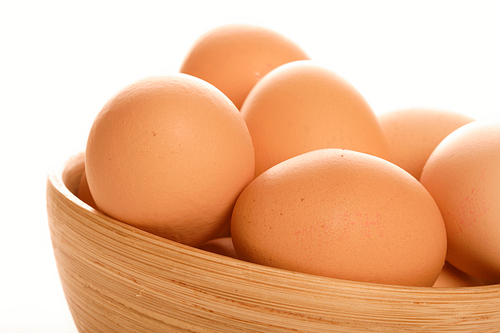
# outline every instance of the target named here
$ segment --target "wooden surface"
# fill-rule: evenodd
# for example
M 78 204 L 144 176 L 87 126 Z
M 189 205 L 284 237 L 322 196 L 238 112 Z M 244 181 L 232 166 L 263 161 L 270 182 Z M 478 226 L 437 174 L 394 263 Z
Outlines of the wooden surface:
M 500 332 L 500 285 L 462 288 L 419 288 L 360 283 L 302 274 L 253 264 L 200 250 L 157 237 L 119 222 L 100 213 L 81 201 L 75 195 L 83 169 L 83 154 L 69 160 L 62 171 L 49 176 L 47 182 L 47 205 L 51 237 L 60 277 L 70 309 L 80 332 L 332 332 Z

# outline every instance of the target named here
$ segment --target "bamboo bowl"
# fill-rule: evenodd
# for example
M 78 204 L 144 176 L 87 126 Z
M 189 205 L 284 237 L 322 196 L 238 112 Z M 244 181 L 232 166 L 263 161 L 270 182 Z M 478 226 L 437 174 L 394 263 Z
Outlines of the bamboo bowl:
M 200 250 L 158 237 L 115 220 L 93 209 L 75 196 L 84 167 L 82 153 L 68 160 L 60 171 L 49 175 L 47 181 L 47 207 L 51 238 L 60 278 L 69 307 L 79 332 L 339 332 L 500 332 L 500 285 L 460 288 L 438 288 L 404 287 L 353 282 L 298 273 L 258 265 Z

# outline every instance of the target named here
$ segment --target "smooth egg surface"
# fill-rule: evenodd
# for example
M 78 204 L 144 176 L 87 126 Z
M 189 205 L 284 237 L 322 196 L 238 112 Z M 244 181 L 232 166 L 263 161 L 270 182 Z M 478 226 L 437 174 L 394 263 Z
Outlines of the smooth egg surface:
M 105 213 L 117 219 L 157 235 L 193 246 L 199 245 L 214 237 L 228 227 L 233 206 L 242 189 L 254 178 L 254 152 L 250 135 L 240 112 L 227 97 L 212 85 L 198 78 L 185 74 L 174 75 L 145 78 L 128 86 L 116 94 L 103 108 L 94 121 L 90 131 L 85 154 L 86 174 L 90 190 L 98 208 Z
M 312 150 L 327 148 L 345 148 L 370 154 L 388 159 L 388 143 L 377 117 L 363 96 L 348 82 L 330 70 L 312 61 L 305 60 L 292 62 L 281 66 L 270 72 L 255 85 L 242 106 L 241 110 L 253 140 L 256 162 L 256 175 L 287 159 Z
M 90 206 L 95 209 L 97 209 L 97 207 L 91 193 L 88 185 L 86 173 L 84 172 L 83 172 L 80 179 L 80 183 L 77 190 L 76 196 L 81 200 Z
M 249 92 L 257 82 L 271 70 L 281 65 L 292 61 L 310 59 L 304 50 L 294 42 L 281 34 L 270 29 L 258 26 L 245 24 L 230 24 L 217 27 L 208 31 L 197 39 L 186 55 L 179 72 L 196 76 L 214 85 L 230 98 L 239 110 Z
M 291 158 L 265 171 L 247 186 L 236 202 L 231 221 L 231 233 L 236 253 L 241 259 L 270 266 L 318 275 L 358 281 L 411 286 L 432 286 L 440 273 L 444 264 L 446 252 L 446 233 L 440 212 L 432 197 L 416 179 L 399 167 L 383 159 L 368 154 L 342 149 L 320 149 Z
M 223 255 L 228 257 L 237 258 L 237 255 L 234 249 L 233 243 L 231 237 L 221 237 L 210 240 L 198 247 L 201 249 L 209 252 L 218 254 Z
M 487 285 L 488 282 L 465 273 L 457 269 L 447 262 L 446 262 L 441 273 L 433 286 L 437 288 L 449 288 L 466 287 Z
M 417 179 L 419 179 L 424 165 L 430 155 L 437 145 L 449 134 L 460 127 L 475 120 L 471 117 L 450 111 L 427 108 L 410 108 L 408 109 L 400 109 L 383 113 L 379 115 L 379 119 L 389 142 L 391 161 L 406 170 Z
M 468 274 L 496 283 L 500 282 L 500 123 L 489 123 L 482 121 L 475 121 L 460 128 L 448 135 L 436 148 L 432 153 L 424 167 L 420 180 L 434 198 L 442 213 L 448 236 L 448 249 L 447 260 L 455 267 Z

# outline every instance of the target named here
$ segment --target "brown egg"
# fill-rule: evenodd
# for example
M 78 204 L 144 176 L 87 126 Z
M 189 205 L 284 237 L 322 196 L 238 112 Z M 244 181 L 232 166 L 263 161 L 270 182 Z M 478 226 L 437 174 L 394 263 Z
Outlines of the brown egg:
M 201 249 L 210 252 L 223 255 L 228 257 L 237 258 L 236 252 L 235 252 L 233 244 L 231 237 L 220 237 L 210 240 L 198 247 Z
M 292 61 L 309 59 L 308 55 L 294 42 L 282 35 L 272 30 L 258 26 L 239 24 L 221 26 L 208 31 L 196 41 L 186 56 L 180 68 L 180 72 L 196 76 L 203 79 L 217 87 L 231 99 L 238 109 L 240 108 L 245 98 L 256 82 L 271 70 L 281 65 Z
M 80 179 L 80 183 L 78 187 L 77 194 L 76 194 L 78 198 L 90 206 L 95 209 L 97 209 L 97 207 L 91 194 L 88 184 L 86 174 L 87 173 L 83 172 Z
M 342 149 L 320 149 L 294 157 L 267 170 L 251 182 L 239 196 L 234 209 L 231 224 L 231 232 L 236 253 L 240 259 L 275 267 L 318 275 L 359 281 L 410 286 L 432 286 L 440 273 L 445 260 L 446 248 L 446 234 L 442 217 L 436 204 L 430 195 L 416 179 L 397 166 L 385 160 L 368 154 Z
M 490 123 L 475 121 L 460 128 L 448 135 L 436 148 L 432 153 L 424 167 L 420 180 L 434 198 L 442 213 L 445 222 L 448 238 L 448 249 L 447 260 L 454 266 L 465 273 L 494 282 L 500 282 L 500 123 Z
M 483 280 L 467 274 L 459 270 L 446 262 L 440 274 L 433 287 L 443 288 L 458 287 L 465 287 L 486 285 L 489 283 Z
M 90 190 L 98 208 L 112 217 L 160 236 L 186 244 L 196 246 L 208 241 L 228 226 L 233 205 L 242 189 L 254 178 L 254 153 L 250 135 L 240 112 L 228 98 L 217 89 L 203 80 L 184 74 L 175 74 L 169 76 L 146 78 L 130 85 L 121 91 L 108 102 L 97 116 L 90 130 L 85 156 L 86 173 Z
M 305 60 L 285 64 L 268 73 L 251 91 L 241 109 L 253 140 L 256 162 L 256 176 L 272 166 L 287 159 L 312 150 L 326 148 L 343 148 L 371 154 L 388 159 L 388 145 L 382 128 L 377 117 L 361 94 L 349 83 L 328 69 L 313 62 Z
M 449 111 L 423 108 L 411 108 L 387 112 L 379 115 L 380 122 L 387 136 L 389 142 L 391 161 L 406 170 L 417 179 L 419 179 L 423 167 L 429 156 L 440 141 L 453 131 L 462 126 L 475 120 L 468 116 Z

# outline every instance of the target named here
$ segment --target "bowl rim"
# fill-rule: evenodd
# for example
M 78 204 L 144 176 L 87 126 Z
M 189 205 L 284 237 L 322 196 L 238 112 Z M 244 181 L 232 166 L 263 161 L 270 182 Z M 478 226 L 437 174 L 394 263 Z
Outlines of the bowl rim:
M 236 269 L 244 269 L 259 274 L 269 274 L 277 276 L 286 276 L 303 279 L 306 284 L 313 286 L 321 285 L 323 290 L 330 289 L 334 292 L 336 288 L 355 290 L 360 294 L 366 293 L 368 295 L 374 292 L 382 292 L 387 293 L 387 297 L 397 297 L 401 293 L 410 293 L 416 296 L 430 296 L 441 301 L 445 301 L 460 295 L 500 293 L 500 284 L 492 284 L 476 286 L 458 287 L 428 287 L 395 285 L 356 281 L 316 275 L 267 266 L 245 261 L 200 249 L 164 238 L 147 232 L 113 218 L 88 205 L 69 189 L 65 182 L 66 174 L 78 166 L 83 169 L 84 159 L 84 150 L 74 154 L 61 163 L 47 175 L 47 182 L 67 200 L 80 209 L 84 210 L 117 229 L 135 233 L 152 240 L 157 244 L 176 248 L 187 254 L 194 256 L 216 263 L 222 263 Z

